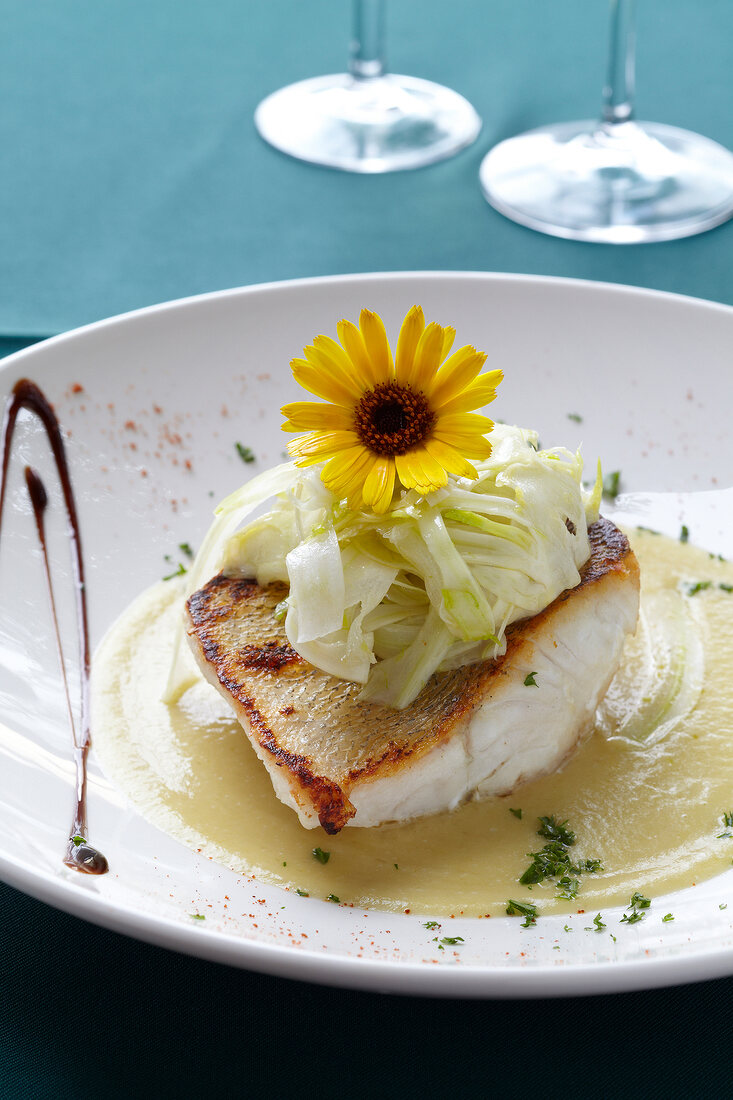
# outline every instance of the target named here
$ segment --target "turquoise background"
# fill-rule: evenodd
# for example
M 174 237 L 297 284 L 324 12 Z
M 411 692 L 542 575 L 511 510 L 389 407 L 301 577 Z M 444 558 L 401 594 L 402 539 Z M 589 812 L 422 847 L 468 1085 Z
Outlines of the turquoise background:
M 446 269 L 517 271 L 624 282 L 733 302 L 733 223 L 687 241 L 623 248 L 576 244 L 544 237 L 506 221 L 483 203 L 477 180 L 479 161 L 495 141 L 528 127 L 595 114 L 603 80 L 607 11 L 605 0 L 391 0 L 387 7 L 391 69 L 438 80 L 466 94 L 485 120 L 479 142 L 450 161 L 415 172 L 379 177 L 350 176 L 291 161 L 260 142 L 251 118 L 258 99 L 286 82 L 344 68 L 350 25 L 349 0 L 218 0 L 213 4 L 184 0 L 0 0 L 0 355 L 35 339 L 128 309 L 203 291 L 289 277 L 377 270 Z M 0 1097 L 274 1096 L 343 1092 L 351 1097 L 452 1095 L 624 1098 L 733 1096 L 728 1016 L 733 978 L 676 989 L 576 1000 L 516 1003 L 430 1001 L 321 989 L 188 959 L 89 925 L 0 885 Z M 733 4 L 728 0 L 642 0 L 639 6 L 639 116 L 688 127 L 733 147 Z
M 285 82 L 344 68 L 350 29 L 350 0 L 219 0 L 215 3 L 166 0 L 5 0 L 0 6 L 0 334 L 45 335 L 153 302 L 252 282 L 355 271 L 430 269 L 518 271 L 618 281 L 733 302 L 730 268 L 733 224 L 685 241 L 628 248 L 561 242 L 515 226 L 490 209 L 482 199 L 476 175 L 482 157 L 497 140 L 534 125 L 596 113 L 604 74 L 607 10 L 605 0 L 429 0 L 388 2 L 388 53 L 392 69 L 443 81 L 471 99 L 485 122 L 479 142 L 450 161 L 413 172 L 377 177 L 348 176 L 288 159 L 259 141 L 251 117 L 259 99 Z M 733 147 L 733 6 L 729 0 L 648 0 L 639 4 L 639 115 L 692 128 Z

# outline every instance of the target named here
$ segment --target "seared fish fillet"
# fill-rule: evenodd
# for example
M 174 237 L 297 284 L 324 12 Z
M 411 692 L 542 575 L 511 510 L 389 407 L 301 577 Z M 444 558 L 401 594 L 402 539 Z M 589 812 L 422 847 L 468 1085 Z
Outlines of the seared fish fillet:
M 361 687 L 333 677 L 311 666 L 292 649 L 272 610 L 288 591 L 281 583 L 260 587 L 254 581 L 217 575 L 187 600 L 187 627 L 192 648 L 204 674 L 233 707 L 258 756 L 266 766 L 278 797 L 297 812 L 304 827 L 321 826 L 332 835 L 348 824 L 367 827 L 453 809 L 466 800 L 509 793 L 521 783 L 557 769 L 580 743 L 618 666 L 626 634 L 635 630 L 639 600 L 638 565 L 625 537 L 611 522 L 601 519 L 589 529 L 591 555 L 578 586 L 563 593 L 541 613 L 507 628 L 507 653 L 501 658 L 434 675 L 411 706 L 401 711 L 356 700 Z

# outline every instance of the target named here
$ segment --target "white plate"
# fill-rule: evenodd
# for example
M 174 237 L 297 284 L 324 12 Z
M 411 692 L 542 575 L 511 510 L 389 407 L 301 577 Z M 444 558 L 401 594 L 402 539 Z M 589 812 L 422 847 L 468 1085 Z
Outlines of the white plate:
M 381 313 L 392 335 L 410 304 L 420 302 L 429 318 L 456 325 L 460 339 L 490 351 L 490 363 L 506 370 L 498 416 L 539 429 L 543 441 L 575 444 L 584 439 L 588 456 L 602 455 L 606 470 L 621 469 L 624 489 L 660 491 L 711 489 L 733 472 L 733 434 L 729 431 L 733 310 L 719 305 L 631 288 L 521 276 L 421 273 L 340 277 L 252 287 L 159 306 L 83 328 L 9 357 L 0 374 L 3 395 L 20 376 L 30 376 L 48 393 L 71 436 L 68 448 L 80 509 L 88 572 L 91 627 L 95 644 L 126 603 L 162 574 L 165 554 L 202 536 L 213 502 L 253 473 L 281 460 L 280 405 L 297 394 L 287 364 L 317 332 L 334 333 L 337 319 L 356 316 L 364 304 Z M 280 975 L 366 989 L 450 996 L 543 996 L 649 987 L 733 973 L 733 871 L 654 906 L 660 914 L 674 908 L 674 924 L 650 918 L 615 937 L 583 931 L 587 916 L 544 918 L 527 930 L 511 918 L 451 921 L 451 934 L 465 937 L 460 951 L 438 953 L 419 918 L 339 907 L 255 884 L 187 850 L 145 822 L 106 780 L 92 758 L 89 805 L 91 839 L 108 855 L 112 873 L 97 879 L 67 871 L 60 863 L 73 800 L 69 739 L 33 524 L 22 486 L 21 462 L 32 461 L 54 484 L 44 439 L 36 423 L 22 416 L 4 525 L 0 588 L 0 877 L 58 907 L 105 926 L 191 954 Z M 68 560 L 60 519 L 51 529 L 61 590 Z M 253 449 L 259 463 L 243 467 L 232 446 L 237 439 Z M 191 920 L 192 910 L 206 913 L 206 922 Z

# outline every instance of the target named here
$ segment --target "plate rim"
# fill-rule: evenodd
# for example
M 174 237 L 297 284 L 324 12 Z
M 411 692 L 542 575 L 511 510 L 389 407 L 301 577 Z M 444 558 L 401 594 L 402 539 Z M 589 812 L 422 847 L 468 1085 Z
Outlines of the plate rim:
M 500 999 L 589 995 L 648 989 L 727 976 L 733 973 L 733 951 L 729 948 L 707 946 L 692 954 L 561 965 L 540 963 L 506 966 L 468 964 L 432 966 L 423 962 L 320 955 L 314 949 L 273 944 L 186 924 L 79 889 L 63 875 L 30 869 L 0 850 L 0 880 L 53 907 L 110 930 L 145 942 L 200 958 L 283 977 L 354 989 L 419 996 Z M 253 283 L 157 303 L 118 314 L 42 339 L 0 360 L 0 377 L 5 379 L 19 363 L 44 355 L 63 344 L 156 315 L 176 312 L 212 302 L 264 293 L 332 285 L 396 282 L 408 279 L 457 282 L 464 280 L 532 286 L 553 285 L 582 293 L 615 295 L 621 298 L 643 298 L 707 310 L 733 319 L 733 305 L 702 298 L 627 284 L 554 276 L 474 270 L 358 272 Z

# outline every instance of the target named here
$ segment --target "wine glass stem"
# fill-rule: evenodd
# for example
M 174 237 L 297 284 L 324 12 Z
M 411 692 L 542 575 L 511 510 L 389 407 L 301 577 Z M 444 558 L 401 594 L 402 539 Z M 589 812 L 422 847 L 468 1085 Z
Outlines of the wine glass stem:
M 610 39 L 608 60 L 607 81 L 603 91 L 602 121 L 608 128 L 633 119 L 635 83 L 635 23 L 634 16 L 635 0 L 610 0 Z
M 385 70 L 384 45 L 385 0 L 353 0 L 353 34 L 351 43 L 349 71 L 356 80 L 368 80 L 382 76 Z

